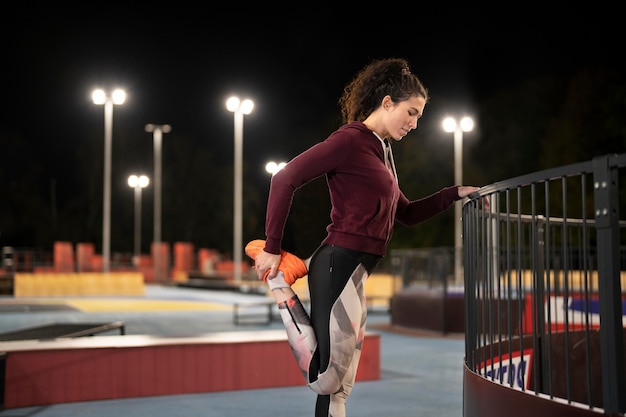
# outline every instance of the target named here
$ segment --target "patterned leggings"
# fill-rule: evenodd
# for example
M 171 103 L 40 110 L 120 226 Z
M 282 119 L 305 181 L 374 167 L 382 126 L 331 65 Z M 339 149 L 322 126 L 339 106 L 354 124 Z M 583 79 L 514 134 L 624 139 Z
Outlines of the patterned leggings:
M 277 299 L 282 320 L 285 326 L 290 346 L 300 369 L 309 387 L 318 394 L 315 412 L 315 417 L 342 417 L 346 416 L 345 405 L 354 383 L 364 340 L 367 312 L 365 297 L 365 283 L 367 278 L 379 262 L 380 257 L 330 245 L 321 245 L 313 255 L 309 267 L 308 279 L 311 302 L 311 315 L 307 314 L 297 295 L 293 294 L 288 299 L 280 301 L 279 291 L 284 294 L 284 289 L 274 289 L 274 295 Z

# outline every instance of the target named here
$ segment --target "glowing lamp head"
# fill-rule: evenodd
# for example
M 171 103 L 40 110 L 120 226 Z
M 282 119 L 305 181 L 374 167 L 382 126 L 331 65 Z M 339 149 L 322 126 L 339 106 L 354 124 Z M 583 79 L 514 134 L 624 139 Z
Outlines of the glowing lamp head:
M 247 115 L 251 113 L 254 107 L 253 100 L 247 99 L 241 101 L 238 97 L 234 96 L 229 98 L 226 102 L 226 108 L 231 112 L 235 112 L 239 111 L 243 114 Z
M 133 188 L 140 187 L 140 188 L 144 188 L 148 186 L 149 182 L 149 178 L 145 175 L 138 176 L 136 175 L 130 175 L 128 179 L 128 185 Z

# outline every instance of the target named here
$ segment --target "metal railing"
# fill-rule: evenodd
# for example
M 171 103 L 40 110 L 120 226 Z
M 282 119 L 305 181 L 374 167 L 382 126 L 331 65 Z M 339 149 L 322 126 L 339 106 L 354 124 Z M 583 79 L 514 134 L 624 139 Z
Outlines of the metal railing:
M 623 185 L 626 172 L 626 154 L 599 157 L 589 161 L 534 173 L 483 187 L 464 204 L 462 212 L 464 243 L 465 311 L 465 359 L 467 368 L 492 382 L 554 400 L 611 414 L 626 412 L 626 382 L 624 336 L 626 288 L 626 218 L 624 214 L 626 189 Z

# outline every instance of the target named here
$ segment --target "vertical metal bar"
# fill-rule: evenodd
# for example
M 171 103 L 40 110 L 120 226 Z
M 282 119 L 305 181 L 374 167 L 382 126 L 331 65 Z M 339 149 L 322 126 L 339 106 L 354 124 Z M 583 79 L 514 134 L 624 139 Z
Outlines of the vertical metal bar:
M 543 269 L 545 278 L 546 293 L 549 301 L 553 290 L 551 281 L 552 277 L 556 278 L 556 271 L 552 271 L 551 257 L 548 255 L 552 245 L 550 214 L 551 216 L 550 203 L 550 182 L 546 180 L 544 189 L 545 203 L 545 223 L 543 227 L 544 233 L 542 244 L 543 250 L 542 252 L 544 259 L 543 261 L 545 265 Z M 543 379 L 543 392 L 553 397 L 553 391 L 551 374 L 552 366 L 552 332 L 549 330 L 548 336 L 543 339 L 542 347 L 544 368 Z M 547 308 L 547 319 L 548 329 L 552 328 L 551 308 Z
M 543 282 L 543 267 L 541 263 L 541 255 L 540 246 L 543 241 L 543 230 L 541 230 L 537 218 L 536 184 L 531 184 L 530 188 L 531 196 L 531 227 L 531 268 L 533 279 L 534 297 L 534 321 L 533 348 L 534 352 L 539 353 L 546 333 L 545 326 L 545 305 L 546 299 L 545 288 Z M 542 359 L 533 361 L 535 389 L 536 392 L 543 392 L 544 371 L 543 354 Z
M 462 220 L 464 232 L 463 233 L 463 243 L 464 257 L 466 265 L 464 269 L 464 291 L 465 313 L 464 321 L 465 323 L 464 329 L 465 333 L 465 360 L 470 370 L 475 371 L 473 355 L 475 347 L 475 329 L 473 315 L 475 308 L 474 298 L 472 297 L 474 285 L 475 260 L 476 260 L 474 234 L 475 229 L 476 231 L 475 218 L 472 214 L 476 212 L 477 200 L 474 200 L 467 203 L 463 208 L 462 214 L 463 216 Z
M 562 242 L 563 264 L 564 305 L 568 307 L 570 298 L 570 275 L 571 275 L 569 250 L 570 244 L 568 237 L 568 233 L 567 218 L 568 220 L 567 203 L 568 199 L 566 177 L 562 177 L 562 219 Z M 571 365 L 570 332 L 570 309 L 564 309 L 564 325 L 565 361 L 566 397 L 568 401 L 572 401 L 572 385 L 571 376 L 572 372 Z
M 519 325 L 520 329 L 519 346 L 519 351 L 524 352 L 524 340 L 526 336 L 524 329 L 526 306 L 526 292 L 532 294 L 532 291 L 526 288 L 523 277 L 522 248 L 523 243 L 522 238 L 523 229 L 521 222 L 521 203 L 522 199 L 521 194 L 521 188 L 518 187 L 516 195 L 517 199 L 517 217 L 516 221 L 517 227 L 516 244 L 517 254 L 516 252 L 517 260 L 517 264 L 516 269 L 517 273 L 518 287 L 520 289 L 520 293 L 518 297 L 519 307 Z M 526 390 L 526 380 L 522 386 L 522 390 Z
M 581 187 L 582 231 L 581 247 L 582 257 L 582 263 L 581 267 L 584 275 L 583 280 L 583 286 L 582 295 L 584 302 L 584 313 L 585 353 L 586 382 L 588 387 L 587 398 L 587 404 L 594 404 L 593 389 L 595 382 L 592 375 L 590 332 L 590 318 L 591 310 L 589 284 L 589 272 L 590 268 L 589 261 L 589 243 L 587 217 L 587 212 L 585 208 L 587 197 L 586 173 L 581 174 Z

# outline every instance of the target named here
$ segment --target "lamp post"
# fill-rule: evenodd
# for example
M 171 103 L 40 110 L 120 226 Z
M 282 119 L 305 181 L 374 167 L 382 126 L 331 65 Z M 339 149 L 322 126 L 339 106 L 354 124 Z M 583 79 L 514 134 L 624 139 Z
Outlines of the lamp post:
M 145 125 L 145 131 L 149 133 L 153 133 L 154 155 L 154 208 L 153 231 L 153 240 L 156 247 L 154 254 L 154 278 L 158 283 L 161 279 L 160 274 L 160 252 L 161 234 L 161 210 L 162 206 L 161 202 L 162 176 L 162 139 L 163 133 L 169 133 L 171 130 L 171 126 L 167 124 L 160 125 L 152 124 Z
M 242 259 L 242 169 L 243 163 L 242 159 L 243 151 L 243 116 L 251 113 L 254 107 L 253 101 L 248 99 L 242 101 L 237 97 L 230 97 L 226 102 L 226 108 L 230 111 L 234 113 L 234 230 L 233 247 L 234 281 L 241 281 L 242 273 L 241 265 Z
M 135 175 L 131 175 L 128 179 L 128 185 L 132 188 L 134 188 L 134 205 L 135 209 L 134 218 L 134 247 L 135 263 L 137 264 L 139 260 L 139 256 L 141 255 L 141 197 L 142 189 L 148 186 L 149 182 L 149 178 L 144 175 L 139 176 Z
M 454 118 L 450 117 L 444 118 L 442 125 L 445 132 L 454 133 L 454 180 L 456 185 L 463 185 L 462 164 L 462 156 L 463 132 L 468 132 L 473 130 L 474 124 L 473 119 L 466 116 L 461 119 L 458 123 Z M 461 216 L 462 206 L 460 202 L 457 202 L 454 207 L 455 223 L 455 238 L 454 265 L 455 283 L 460 285 L 463 281 L 463 271 L 461 259 L 462 255 L 462 231 Z
M 273 161 L 269 161 L 265 166 L 266 172 L 273 176 L 276 173 L 282 169 L 286 164 L 286 162 L 280 162 L 278 163 Z
M 126 93 L 120 89 L 115 89 L 109 97 L 103 89 L 95 89 L 92 94 L 92 99 L 95 105 L 104 105 L 104 121 L 105 125 L 104 146 L 104 180 L 103 203 L 103 229 L 102 246 L 103 272 L 109 272 L 110 268 L 110 238 L 111 198 L 111 170 L 112 148 L 112 129 L 113 105 L 120 105 L 124 103 L 126 98 Z

